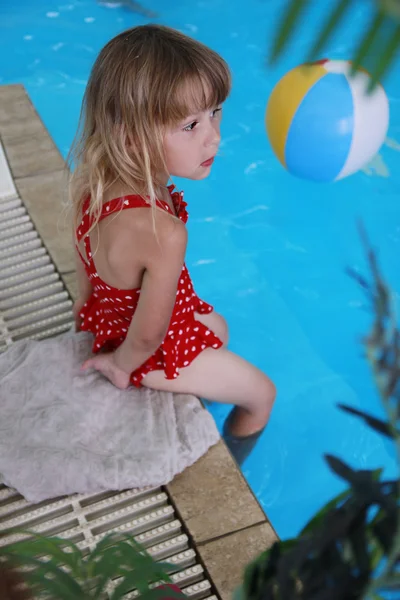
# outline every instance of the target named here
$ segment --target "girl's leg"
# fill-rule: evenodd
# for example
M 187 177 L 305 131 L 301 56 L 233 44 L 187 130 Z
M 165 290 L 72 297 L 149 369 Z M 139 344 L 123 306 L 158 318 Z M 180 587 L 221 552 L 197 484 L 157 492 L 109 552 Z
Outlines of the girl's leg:
M 267 423 L 275 398 L 275 387 L 269 378 L 261 371 L 243 359 L 224 348 L 217 350 L 207 348 L 187 367 L 181 369 L 179 377 L 173 380 L 167 380 L 163 371 L 153 371 L 146 375 L 142 382 L 145 386 L 153 389 L 181 393 L 188 393 L 209 400 L 223 403 L 234 404 L 237 408 L 231 415 L 229 419 L 229 434 L 233 436 L 246 437 L 261 431 Z
M 222 315 L 214 311 L 207 314 L 203 314 L 195 313 L 195 318 L 202 323 L 212 331 L 223 343 L 224 347 L 228 346 L 228 341 L 229 335 L 227 322 Z

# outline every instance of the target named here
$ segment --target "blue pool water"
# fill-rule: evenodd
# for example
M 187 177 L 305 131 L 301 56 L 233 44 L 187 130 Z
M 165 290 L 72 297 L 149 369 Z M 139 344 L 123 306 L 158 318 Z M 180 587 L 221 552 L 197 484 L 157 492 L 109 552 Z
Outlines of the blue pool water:
M 332 185 L 311 184 L 293 178 L 281 168 L 267 143 L 264 126 L 264 108 L 272 88 L 283 73 L 303 60 L 311 36 L 320 21 L 322 4 L 326 9 L 332 0 L 316 0 L 308 18 L 282 61 L 274 69 L 266 69 L 264 60 L 283 2 L 276 0 L 172 0 L 142 0 L 159 14 L 158 22 L 178 28 L 216 49 L 228 60 L 233 72 L 234 88 L 225 110 L 221 153 L 208 180 L 201 182 L 181 182 L 190 206 L 190 245 L 187 261 L 199 294 L 226 316 L 231 328 L 231 348 L 266 371 L 277 384 L 279 395 L 272 419 L 255 452 L 244 465 L 243 472 L 281 538 L 295 535 L 317 508 L 343 488 L 341 483 L 325 466 L 322 453 L 334 453 L 360 469 L 384 466 L 388 475 L 395 473 L 394 454 L 389 444 L 354 419 L 341 413 L 335 406 L 340 401 L 378 414 L 382 412 L 358 343 L 370 322 L 363 295 L 343 271 L 347 265 L 364 271 L 366 265 L 356 229 L 356 218 L 362 217 L 375 245 L 379 246 L 381 263 L 393 289 L 400 291 L 399 249 L 400 245 L 399 170 L 400 128 L 400 73 L 392 70 L 385 84 L 391 107 L 391 123 L 388 139 L 374 168 Z M 22 82 L 61 152 L 66 155 L 75 131 L 83 92 L 94 57 L 107 40 L 125 28 L 144 23 L 145 19 L 121 7 L 98 6 L 94 0 L 21 0 L 0 3 L 0 84 Z M 369 1 L 359 0 L 325 55 L 334 58 L 347 58 L 369 17 Z M 220 427 L 230 407 L 212 404 L 210 409 Z

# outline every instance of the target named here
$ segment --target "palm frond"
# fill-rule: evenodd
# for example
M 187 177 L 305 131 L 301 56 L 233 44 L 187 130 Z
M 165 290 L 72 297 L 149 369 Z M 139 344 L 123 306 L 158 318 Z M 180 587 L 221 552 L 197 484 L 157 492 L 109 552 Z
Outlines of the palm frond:
M 306 62 L 310 62 L 316 59 L 326 45 L 331 39 L 337 28 L 341 23 L 346 15 L 354 0 L 340 0 L 326 21 L 325 25 L 321 30 L 319 35 L 316 39 L 310 51 Z
M 351 57 L 354 73 L 363 64 L 368 56 L 368 69 L 371 74 L 369 93 L 373 90 L 379 82 L 383 80 L 394 61 L 400 45 L 400 0 L 375 0 L 375 9 L 369 28 L 361 37 Z M 281 57 L 292 41 L 308 9 L 311 9 L 310 0 L 291 0 L 288 5 L 276 34 L 268 62 L 273 65 Z M 355 0 L 336 0 L 321 29 L 317 32 L 304 61 L 309 62 L 320 57 L 321 53 L 337 31 Z
M 370 25 L 361 40 L 356 51 L 352 61 L 352 70 L 353 74 L 358 70 L 361 65 L 363 61 L 367 56 L 375 42 L 381 30 L 385 18 L 385 14 L 381 11 L 378 11 L 374 16 Z
M 295 31 L 299 24 L 309 4 L 309 0 L 292 0 L 283 18 L 276 34 L 275 41 L 272 48 L 270 60 L 271 62 L 275 62 L 282 54 L 291 40 Z
M 30 531 L 15 529 L 14 534 L 30 536 L 25 539 L 0 548 L 0 565 L 8 567 L 10 572 L 15 567 L 25 567 L 24 580 L 32 592 L 44 598 L 63 600 L 100 600 L 112 582 L 116 583 L 113 598 L 122 598 L 123 593 L 135 589 L 149 600 L 157 600 L 161 597 L 157 588 L 161 584 L 171 584 L 169 573 L 173 570 L 173 566 L 166 563 L 157 561 L 131 536 L 112 533 L 103 538 L 91 552 L 87 553 L 72 542 L 56 537 L 47 538 Z M 171 588 L 168 594 L 171 598 L 183 597 Z

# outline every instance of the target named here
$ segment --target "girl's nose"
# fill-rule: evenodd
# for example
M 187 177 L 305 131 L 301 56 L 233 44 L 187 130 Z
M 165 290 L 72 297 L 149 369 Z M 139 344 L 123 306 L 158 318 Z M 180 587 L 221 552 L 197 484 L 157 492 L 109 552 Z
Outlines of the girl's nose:
M 206 146 L 218 146 L 220 142 L 221 136 L 219 126 L 218 128 L 211 126 L 207 138 L 206 142 Z

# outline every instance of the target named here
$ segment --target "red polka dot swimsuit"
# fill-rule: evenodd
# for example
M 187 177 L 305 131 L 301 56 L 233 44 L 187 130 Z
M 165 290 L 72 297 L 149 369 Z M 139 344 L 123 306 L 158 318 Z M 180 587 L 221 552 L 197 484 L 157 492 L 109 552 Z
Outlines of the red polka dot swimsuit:
M 213 307 L 203 301 L 196 295 L 188 270 L 184 264 L 179 281 L 176 296 L 176 300 L 167 334 L 162 344 L 148 360 L 131 374 L 131 383 L 138 388 L 144 376 L 152 370 L 163 370 L 167 379 L 178 378 L 180 368 L 186 367 L 206 348 L 219 349 L 223 342 L 203 324 L 195 319 L 195 313 L 205 314 L 213 312 Z M 81 310 L 81 330 L 90 332 L 94 335 L 93 352 L 97 353 L 101 350 L 114 350 L 124 341 L 140 297 L 140 288 L 129 290 L 118 289 L 109 285 L 99 277 L 93 261 L 89 234 L 92 219 L 88 214 L 88 199 L 83 206 L 83 217 L 77 232 L 78 243 L 83 239 L 87 260 L 80 255 L 93 288 L 92 294 Z M 122 209 L 150 207 L 140 196 L 130 195 L 108 201 L 103 206 L 100 220 Z M 181 221 L 187 223 L 188 215 L 182 193 L 174 192 L 174 186 L 168 187 L 176 213 Z M 173 214 L 167 202 L 157 200 L 157 206 Z

